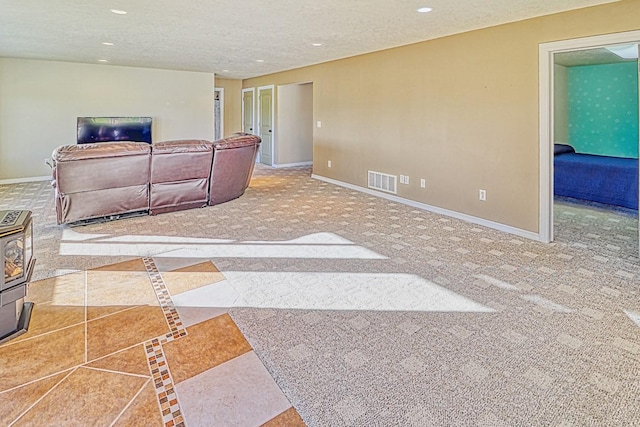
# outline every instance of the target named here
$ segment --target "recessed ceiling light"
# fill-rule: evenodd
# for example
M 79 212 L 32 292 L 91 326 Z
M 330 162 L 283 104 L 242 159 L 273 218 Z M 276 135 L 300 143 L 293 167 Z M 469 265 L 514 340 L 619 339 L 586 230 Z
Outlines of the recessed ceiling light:
M 230 71 L 226 69 L 225 69 L 221 71 L 224 73 L 228 73 Z
M 260 63 L 266 62 L 262 59 L 257 59 L 256 61 Z
M 123 15 L 127 14 L 127 12 L 123 10 L 117 9 L 111 9 L 110 11 L 115 14 L 122 15 Z
M 432 8 L 428 7 L 422 7 L 418 9 L 417 8 L 417 12 L 422 13 L 428 13 L 432 11 Z
M 107 63 L 108 61 L 109 60 L 103 59 L 99 59 L 98 62 Z
M 312 43 L 312 46 L 317 47 L 323 46 L 322 45 L 322 43 Z
M 115 44 L 111 42 L 102 42 L 103 45 L 109 46 L 113 46 Z

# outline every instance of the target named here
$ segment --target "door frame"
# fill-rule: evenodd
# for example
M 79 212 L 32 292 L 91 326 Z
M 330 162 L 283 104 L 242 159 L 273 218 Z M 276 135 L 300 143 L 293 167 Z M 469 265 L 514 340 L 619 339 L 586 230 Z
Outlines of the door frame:
M 224 97 L 224 88 L 220 87 L 214 87 L 214 132 L 213 139 L 215 140 L 216 131 L 215 108 L 215 96 L 216 92 L 220 92 L 220 137 L 224 139 L 224 104 L 225 106 Z
M 252 114 L 252 128 L 254 129 L 256 128 L 255 123 L 256 123 L 255 114 L 256 109 L 255 108 L 255 87 L 248 88 L 242 89 L 241 98 L 241 107 L 242 127 L 242 131 L 248 133 L 244 126 L 245 126 L 244 119 L 245 112 L 244 97 L 246 92 L 251 92 L 252 98 L 252 105 L 253 109 Z
M 539 228 L 538 237 L 541 242 L 549 243 L 553 240 L 553 169 L 554 115 L 553 95 L 554 91 L 554 54 L 561 52 L 583 50 L 619 44 L 625 44 L 640 43 L 640 30 L 633 31 L 543 43 L 539 44 Z
M 267 90 L 271 89 L 272 93 L 271 102 L 271 148 L 271 154 L 270 165 L 273 166 L 276 156 L 275 154 L 276 150 L 276 140 L 275 117 L 275 95 L 276 97 L 275 85 L 271 84 L 273 85 L 259 86 L 257 89 L 257 114 L 255 118 L 257 121 L 257 128 L 261 129 L 262 124 L 260 121 L 260 116 L 261 106 L 260 95 L 261 91 Z

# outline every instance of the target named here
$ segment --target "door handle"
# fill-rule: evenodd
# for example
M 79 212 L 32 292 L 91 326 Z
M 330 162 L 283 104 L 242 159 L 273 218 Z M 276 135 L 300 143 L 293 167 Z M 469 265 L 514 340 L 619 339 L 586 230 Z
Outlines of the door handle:
M 270 133 L 273 131 L 271 130 L 267 131 Z

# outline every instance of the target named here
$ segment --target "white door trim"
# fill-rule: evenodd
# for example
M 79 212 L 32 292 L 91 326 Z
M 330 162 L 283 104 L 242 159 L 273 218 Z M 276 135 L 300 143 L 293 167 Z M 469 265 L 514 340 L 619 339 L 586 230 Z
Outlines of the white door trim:
M 252 104 L 253 108 L 252 117 L 252 129 L 256 129 L 255 122 L 256 124 L 255 103 L 255 87 L 248 88 L 242 89 L 241 98 L 241 106 L 242 128 L 242 132 L 246 132 L 249 133 L 249 131 L 245 129 L 244 124 L 245 107 L 244 102 L 244 96 L 246 92 L 251 92 L 252 98 Z
M 261 129 L 262 123 L 260 123 L 260 113 L 261 109 L 260 100 L 260 91 L 267 90 L 271 89 L 272 93 L 271 100 L 271 141 L 271 158 L 270 165 L 273 165 L 276 157 L 275 153 L 276 151 L 276 140 L 275 117 L 275 85 L 262 86 L 257 87 L 257 129 Z
M 220 94 L 220 138 L 224 138 L 225 134 L 224 133 L 224 103 L 225 105 L 224 98 L 224 88 L 218 87 L 214 87 L 214 104 L 215 102 L 215 92 L 219 92 Z M 215 136 L 215 125 L 216 127 L 215 118 L 215 105 L 214 107 L 214 139 L 216 139 Z
M 553 241 L 553 144 L 554 140 L 553 129 L 553 100 L 554 64 L 553 55 L 558 52 L 588 49 L 618 44 L 640 43 L 640 30 L 627 32 L 603 35 L 545 43 L 539 44 L 539 227 L 538 240 L 547 243 Z

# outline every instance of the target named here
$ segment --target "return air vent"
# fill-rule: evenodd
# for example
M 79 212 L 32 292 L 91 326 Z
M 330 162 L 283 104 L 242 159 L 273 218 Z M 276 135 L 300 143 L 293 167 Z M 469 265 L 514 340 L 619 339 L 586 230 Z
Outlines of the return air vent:
M 397 176 L 382 173 L 373 171 L 368 171 L 368 187 L 379 190 L 395 194 L 397 193 Z

